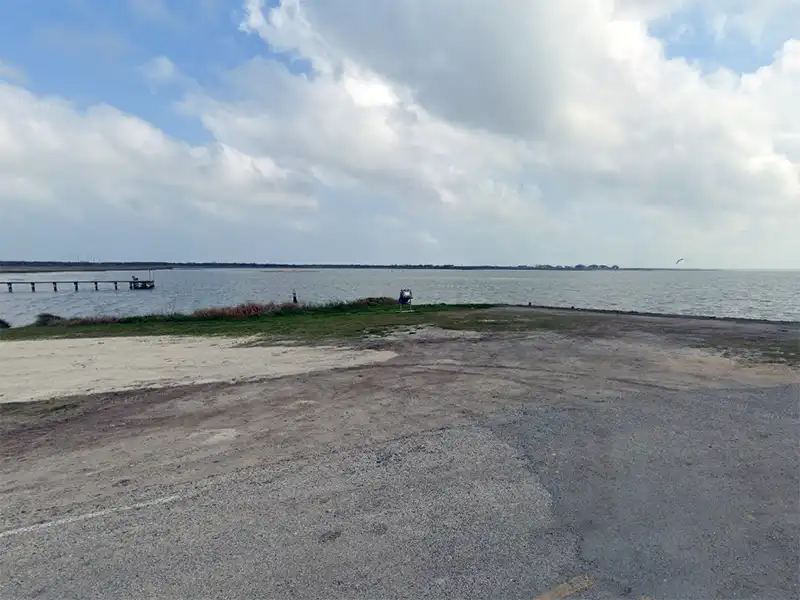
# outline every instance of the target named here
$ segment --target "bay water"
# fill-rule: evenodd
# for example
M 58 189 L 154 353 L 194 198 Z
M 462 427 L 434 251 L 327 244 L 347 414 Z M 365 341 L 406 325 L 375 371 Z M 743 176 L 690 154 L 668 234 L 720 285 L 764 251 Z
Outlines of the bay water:
M 412 288 L 415 303 L 500 303 L 625 310 L 694 315 L 800 321 L 800 271 L 698 271 L 694 270 L 616 271 L 549 271 L 366 269 L 177 269 L 153 272 L 157 288 L 152 291 L 131 291 L 123 284 L 117 292 L 110 286 L 101 286 L 99 293 L 87 284 L 78 293 L 65 284 L 58 293 L 41 284 L 34 293 L 19 285 L 12 294 L 0 286 L 0 317 L 15 326 L 31 323 L 38 314 L 47 312 L 65 317 L 108 315 L 114 316 L 158 313 L 189 312 L 201 308 L 232 305 L 247 302 L 289 302 L 295 290 L 300 302 L 323 302 L 373 296 L 397 297 L 401 288 Z M 0 274 L 0 281 L 37 281 L 112 280 L 129 281 L 131 277 L 148 278 L 148 272 L 121 272 Z

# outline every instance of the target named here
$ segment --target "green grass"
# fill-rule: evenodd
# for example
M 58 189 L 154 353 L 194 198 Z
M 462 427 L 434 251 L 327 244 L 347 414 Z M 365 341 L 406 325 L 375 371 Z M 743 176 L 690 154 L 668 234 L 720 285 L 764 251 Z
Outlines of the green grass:
M 402 307 L 396 304 L 371 306 L 352 304 L 339 304 L 314 307 L 301 307 L 247 317 L 177 315 L 154 315 L 122 318 L 111 322 L 82 322 L 75 320 L 61 323 L 51 320 L 47 326 L 27 326 L 0 331 L 0 340 L 25 340 L 36 339 L 154 335 L 221 336 L 247 336 L 262 335 L 272 337 L 313 338 L 339 338 L 381 333 L 394 328 L 427 324 L 453 328 L 477 328 L 480 322 L 471 314 L 489 305 L 425 305 Z

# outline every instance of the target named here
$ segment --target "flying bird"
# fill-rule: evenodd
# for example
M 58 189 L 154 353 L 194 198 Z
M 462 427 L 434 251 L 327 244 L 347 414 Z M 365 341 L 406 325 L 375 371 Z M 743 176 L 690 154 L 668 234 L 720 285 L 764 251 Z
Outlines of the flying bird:
M 684 262 L 684 258 L 681 258 L 677 260 L 675 264 L 677 265 L 678 264 L 682 262 L 683 260 Z

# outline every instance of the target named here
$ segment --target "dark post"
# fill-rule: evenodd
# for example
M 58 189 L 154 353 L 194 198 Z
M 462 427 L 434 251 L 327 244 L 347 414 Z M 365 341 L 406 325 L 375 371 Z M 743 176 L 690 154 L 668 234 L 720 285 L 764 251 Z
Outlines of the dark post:
M 118 282 L 116 281 L 114 281 L 114 288 L 116 292 L 118 289 Z
M 35 284 L 36 283 L 32 282 L 30 283 L 31 287 L 31 291 L 34 292 L 36 291 Z
M 57 284 L 57 282 L 53 282 L 53 291 L 56 292 L 58 291 Z
M 78 289 L 78 282 L 76 282 L 78 281 L 74 282 L 74 288 L 77 293 Z
M 96 281 L 94 281 L 94 285 L 95 291 L 98 291 L 99 290 L 98 286 L 98 282 Z
M 9 293 L 13 293 L 13 283 L 7 283 L 8 291 Z

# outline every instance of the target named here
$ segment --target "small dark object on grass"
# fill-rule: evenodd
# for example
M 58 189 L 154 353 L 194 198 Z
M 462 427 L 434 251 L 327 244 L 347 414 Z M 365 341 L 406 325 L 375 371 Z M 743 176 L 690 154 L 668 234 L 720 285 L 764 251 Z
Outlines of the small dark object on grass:
M 59 316 L 47 313 L 42 313 L 37 316 L 34 325 L 38 327 L 45 327 L 55 325 L 63 324 L 65 320 Z
M 11 325 L 9 323 L 2 319 L 0 319 L 0 329 L 10 329 L 11 327 Z

